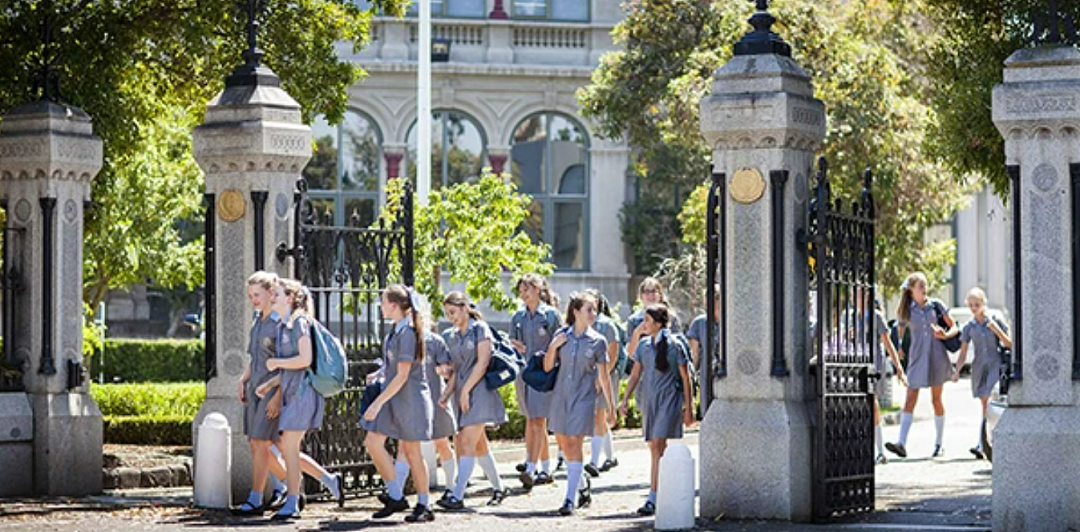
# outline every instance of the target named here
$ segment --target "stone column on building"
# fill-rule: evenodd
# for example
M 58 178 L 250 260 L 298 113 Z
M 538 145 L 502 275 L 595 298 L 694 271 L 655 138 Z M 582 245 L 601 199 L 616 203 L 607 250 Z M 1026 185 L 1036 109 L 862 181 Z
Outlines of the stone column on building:
M 193 424 L 193 441 L 197 442 L 199 426 L 205 416 L 216 411 L 225 415 L 232 430 L 232 491 L 234 500 L 243 500 L 251 487 L 251 459 L 243 429 L 243 407 L 238 398 L 238 382 L 249 362 L 248 335 L 254 310 L 246 297 L 246 278 L 259 269 L 292 278 L 294 259 L 279 260 L 275 251 L 279 243 L 293 248 L 295 184 L 311 155 L 311 130 L 301 120 L 301 106 L 280 87 L 280 78 L 260 62 L 262 52 L 250 41 L 244 63 L 226 78 L 224 90 L 209 103 L 203 124 L 193 130 L 194 155 L 206 177 L 207 231 L 207 369 L 206 398 Z
M 806 255 L 799 247 L 795 234 L 805 226 L 809 178 L 815 153 L 825 136 L 825 104 L 814 98 L 810 77 L 790 56 L 790 47 L 769 29 L 776 19 L 762 9 L 749 20 L 755 28 L 736 45 L 734 57 L 715 74 L 711 95 L 701 102 L 702 133 L 713 148 L 714 171 L 724 175 L 727 209 L 720 223 L 727 235 L 726 288 L 726 344 L 720 348 L 727 354 L 726 376 L 713 381 L 713 401 L 704 416 L 701 431 L 700 515 L 704 518 L 767 519 L 806 521 L 812 518 L 812 439 L 806 357 L 807 295 Z M 774 305 L 773 257 L 782 250 L 782 305 Z M 772 354 L 777 341 L 788 358 L 775 364 Z M 774 314 L 782 313 L 783 330 L 773 330 Z M 773 193 L 781 195 L 778 209 L 773 211 Z M 784 224 L 773 238 L 776 223 Z
M 492 10 L 489 14 L 489 19 L 500 20 L 505 20 L 509 19 L 509 16 L 504 9 L 504 0 L 493 0 L 493 6 Z
M 507 164 L 511 148 L 508 146 L 488 146 L 487 150 L 488 164 L 492 172 L 498 175 L 504 172 L 511 172 L 512 168 L 507 166 Z
M 407 173 L 407 168 L 402 168 L 402 164 L 405 154 L 406 146 L 390 145 L 384 145 L 383 154 L 386 165 L 386 174 L 388 179 L 401 177 L 403 172 Z
M 13 495 L 39 494 L 81 496 L 102 491 L 102 415 L 91 397 L 82 354 L 84 213 L 90 201 L 90 183 L 103 164 L 103 144 L 93 133 L 91 118 L 82 110 L 45 99 L 11 109 L 0 122 L 0 196 L 7 213 L 6 270 L 19 272 L 19 290 L 4 342 L 11 342 L 14 359 L 21 364 L 24 393 L 3 394 L 4 422 L 14 422 L 13 432 L 6 431 L 1 441 L 22 440 L 22 445 L 4 445 L 0 458 L 0 468 L 5 472 L 0 494 Z M 32 446 L 26 444 L 26 431 L 32 426 Z M 32 411 L 32 424 L 24 418 Z
M 1038 532 L 1080 529 L 1080 458 L 1080 345 L 1077 341 L 1080 282 L 1078 273 L 1080 214 L 1080 52 L 1073 46 L 1050 44 L 1016 51 L 1005 63 L 1004 81 L 993 90 L 993 120 L 1005 140 L 1007 170 L 1012 180 L 1013 238 L 1013 301 L 1014 379 L 1010 385 L 1008 405 L 993 434 L 993 529 L 997 532 Z
M 622 193 L 611 193 L 625 190 L 625 175 L 630 162 L 630 147 L 622 140 L 611 140 L 594 137 L 589 148 L 589 208 L 588 219 L 591 271 L 599 277 L 610 275 L 618 279 L 611 284 L 624 289 L 629 280 L 626 256 L 620 226 L 617 221 L 626 199 Z M 605 291 L 606 295 L 613 301 L 619 301 L 618 296 Z M 626 295 L 621 289 L 614 294 Z

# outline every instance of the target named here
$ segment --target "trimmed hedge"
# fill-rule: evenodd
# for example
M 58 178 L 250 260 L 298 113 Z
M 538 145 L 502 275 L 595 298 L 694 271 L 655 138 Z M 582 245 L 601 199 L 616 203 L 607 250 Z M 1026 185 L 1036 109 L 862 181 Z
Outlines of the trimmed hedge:
M 200 382 L 180 383 L 91 384 L 90 393 L 104 416 L 187 416 L 190 422 L 196 415 L 205 397 L 205 385 Z
M 104 442 L 112 444 L 153 445 L 190 445 L 192 441 L 192 426 L 193 417 L 181 415 L 170 415 L 166 416 L 104 416 Z
M 200 381 L 205 378 L 205 345 L 203 340 L 176 340 L 106 339 L 104 343 L 104 352 L 95 352 L 90 358 L 90 375 L 96 380 L 100 374 L 102 362 L 104 362 L 105 382 L 175 382 Z

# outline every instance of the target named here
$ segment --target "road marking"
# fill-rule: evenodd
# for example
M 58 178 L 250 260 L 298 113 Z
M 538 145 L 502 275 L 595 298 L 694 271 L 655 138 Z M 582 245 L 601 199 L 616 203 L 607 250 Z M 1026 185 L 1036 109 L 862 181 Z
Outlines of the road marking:
M 968 525 L 937 525 L 915 524 L 861 523 L 849 523 L 845 524 L 836 524 L 829 528 L 844 529 L 887 530 L 915 530 L 927 532 L 988 532 L 991 530 L 990 526 Z

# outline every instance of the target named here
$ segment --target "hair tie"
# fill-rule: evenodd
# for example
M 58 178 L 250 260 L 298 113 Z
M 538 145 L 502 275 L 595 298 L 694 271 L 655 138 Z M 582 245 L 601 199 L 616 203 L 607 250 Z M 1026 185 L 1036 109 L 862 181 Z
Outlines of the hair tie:
M 410 303 L 414 311 L 419 312 L 421 306 L 421 302 L 419 294 L 411 287 L 406 287 L 406 289 L 410 299 Z

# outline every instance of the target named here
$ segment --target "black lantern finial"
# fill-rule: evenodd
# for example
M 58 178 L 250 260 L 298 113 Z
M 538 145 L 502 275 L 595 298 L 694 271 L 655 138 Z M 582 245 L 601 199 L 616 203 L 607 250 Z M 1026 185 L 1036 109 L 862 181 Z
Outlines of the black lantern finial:
M 790 45 L 784 41 L 780 36 L 771 30 L 772 26 L 776 22 L 776 18 L 768 11 L 769 0 L 754 0 L 757 11 L 748 21 L 755 29 L 748 33 L 735 45 L 734 55 L 756 55 L 773 54 L 790 57 L 791 53 Z
M 54 11 L 52 1 L 47 1 L 44 7 L 44 17 L 40 24 L 39 33 L 41 44 L 40 60 L 37 73 L 34 77 L 34 90 L 41 101 L 55 102 L 60 98 L 58 78 L 53 68 L 55 59 L 54 32 Z
M 1035 45 L 1048 44 L 1052 45 L 1065 44 L 1080 44 L 1076 24 L 1070 13 L 1059 8 L 1057 0 L 1046 0 L 1046 11 L 1036 11 L 1033 15 L 1033 22 L 1034 28 L 1031 40 Z
M 263 66 L 261 62 L 265 54 L 258 46 L 258 39 L 260 27 L 260 20 L 267 6 L 268 0 L 237 0 L 236 4 L 242 18 L 246 19 L 245 31 L 246 35 L 246 47 L 242 55 L 244 63 L 236 68 L 226 79 L 226 86 L 242 86 L 263 85 L 280 86 L 280 80 L 271 70 Z

